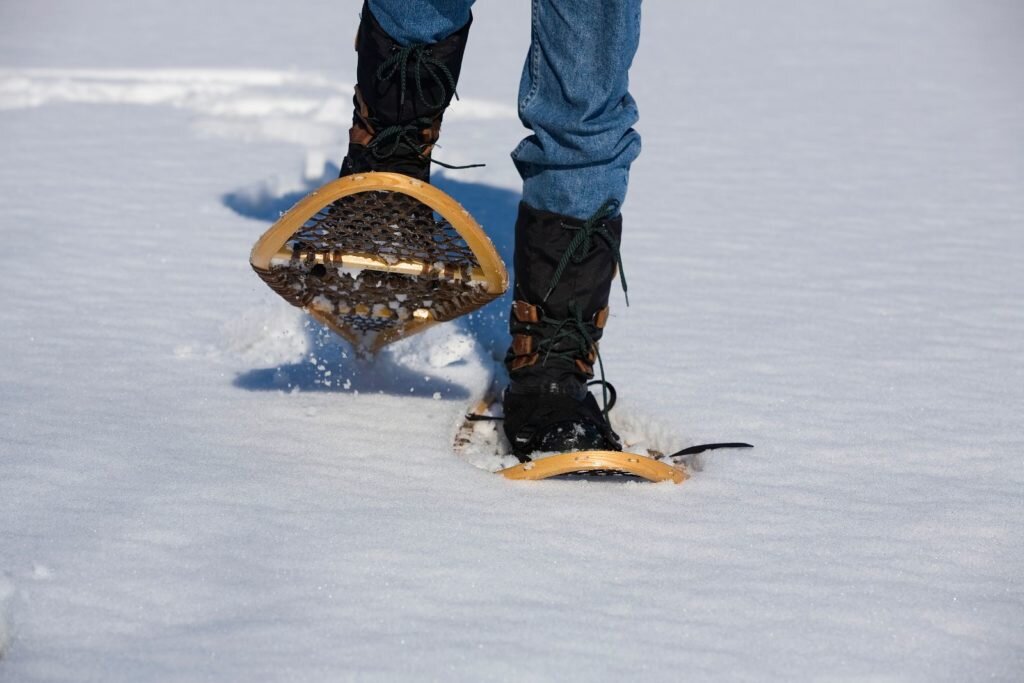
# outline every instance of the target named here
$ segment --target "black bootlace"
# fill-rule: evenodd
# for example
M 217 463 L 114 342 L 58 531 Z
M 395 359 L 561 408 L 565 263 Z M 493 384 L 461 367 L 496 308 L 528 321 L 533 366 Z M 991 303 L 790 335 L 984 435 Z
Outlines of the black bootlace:
M 577 231 L 562 256 L 543 300 L 546 302 L 561 279 L 570 261 L 576 264 L 582 263 L 590 253 L 594 246 L 594 237 L 602 238 L 612 251 L 619 271 L 621 286 L 628 306 L 628 289 L 621 257 L 619 241 L 608 231 L 606 221 L 614 217 L 618 212 L 620 204 L 616 199 L 607 199 L 599 209 L 580 226 L 569 225 L 563 222 L 561 228 Z
M 433 158 L 423 153 L 424 148 L 429 145 L 418 141 L 414 136 L 419 134 L 422 128 L 430 126 L 432 122 L 422 119 L 418 119 L 410 124 L 390 126 L 379 131 L 367 145 L 367 148 L 376 159 L 383 160 L 395 157 L 403 147 L 412 152 L 419 158 L 449 169 L 458 170 L 485 166 L 482 164 L 452 165 Z
M 577 304 L 573 301 L 569 306 L 569 317 L 562 319 L 554 318 L 541 314 L 539 322 L 531 325 L 532 329 L 538 333 L 538 352 L 541 356 L 541 365 L 546 366 L 551 359 L 562 360 L 571 365 L 575 364 L 576 359 L 588 357 L 593 348 L 602 379 L 591 382 L 602 384 L 602 395 L 603 411 L 606 415 L 614 404 L 614 400 L 609 401 L 609 391 L 610 383 L 605 380 L 603 361 L 597 346 Z
M 442 109 L 448 99 L 447 85 L 455 99 L 459 99 L 454 76 L 445 64 L 434 57 L 432 49 L 426 43 L 404 47 L 394 47 L 393 54 L 378 67 L 376 77 L 380 80 L 389 80 L 398 72 L 400 79 L 400 104 L 404 105 L 408 73 L 411 65 L 416 90 L 421 102 L 429 109 Z M 429 102 L 423 90 L 423 74 L 424 70 L 440 89 L 440 96 L 437 102 Z
M 377 80 L 392 80 L 397 73 L 399 78 L 400 106 L 404 105 L 409 74 L 411 69 L 417 96 L 427 109 L 441 112 L 449 100 L 448 95 L 449 89 L 453 98 L 458 99 L 454 75 L 444 63 L 434 57 L 432 48 L 424 43 L 403 47 L 394 47 L 390 57 L 378 66 L 376 73 Z M 392 158 L 404 147 L 420 158 L 448 169 L 457 170 L 482 167 L 486 164 L 451 165 L 435 159 L 423 152 L 428 145 L 415 139 L 422 129 L 430 127 L 434 123 L 430 117 L 422 117 L 406 124 L 386 127 L 377 133 L 367 147 L 377 160 Z M 428 100 L 423 87 L 424 71 L 439 89 L 439 98 L 435 103 Z

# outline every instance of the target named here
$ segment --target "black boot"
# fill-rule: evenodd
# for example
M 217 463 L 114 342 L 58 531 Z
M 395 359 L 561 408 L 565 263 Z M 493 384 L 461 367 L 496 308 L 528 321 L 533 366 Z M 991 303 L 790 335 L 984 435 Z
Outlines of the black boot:
M 587 388 L 594 375 L 594 362 L 600 362 L 597 348 L 607 319 L 610 288 L 618 264 L 622 222 L 617 202 L 609 201 L 586 222 L 537 209 L 521 202 L 515 232 L 515 298 L 510 319 L 513 341 L 505 360 L 511 381 L 503 396 L 504 428 L 515 454 L 523 459 L 533 452 L 560 452 L 590 450 L 621 450 L 621 442 L 607 421 L 608 404 L 601 407 Z M 607 398 L 609 384 L 599 381 Z
M 385 32 L 371 13 L 368 4 L 364 4 L 356 40 L 358 59 L 353 118 L 348 153 L 342 164 L 340 176 L 372 171 L 400 172 L 429 183 L 431 151 L 439 136 L 443 114 L 455 93 L 471 20 L 457 32 L 439 42 L 402 47 Z

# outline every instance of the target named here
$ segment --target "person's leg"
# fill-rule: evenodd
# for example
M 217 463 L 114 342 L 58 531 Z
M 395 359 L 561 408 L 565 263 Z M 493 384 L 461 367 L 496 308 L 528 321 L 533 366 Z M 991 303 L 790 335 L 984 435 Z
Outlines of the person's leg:
M 640 136 L 631 128 L 637 119 L 636 104 L 628 92 L 628 70 L 639 42 L 640 0 L 533 0 L 533 36 L 521 83 L 519 109 L 522 122 L 534 132 L 512 153 L 525 185 L 515 230 L 514 303 L 510 318 L 513 341 L 505 359 L 511 382 L 504 393 L 504 429 L 516 455 L 524 458 L 537 451 L 619 450 L 622 445 L 606 419 L 609 405 L 600 406 L 587 388 L 599 359 L 597 346 L 608 318 L 610 287 L 618 265 L 622 220 L 618 209 L 625 197 L 630 164 L 640 152 Z
M 533 131 L 511 154 L 524 181 L 524 201 L 534 208 L 586 219 L 608 199 L 624 201 L 630 164 L 640 152 L 640 136 L 631 126 L 638 120 L 637 106 L 628 91 L 628 72 L 640 38 L 640 0 L 533 0 L 532 38 L 520 85 L 519 114 L 525 126 Z
M 470 19 L 470 10 L 475 0 L 368 0 L 369 6 L 375 18 L 386 33 L 402 46 L 439 42 L 451 35 L 467 24 Z
M 430 153 L 439 136 L 443 114 L 454 95 L 471 22 L 470 8 L 473 0 L 373 0 L 364 5 L 356 38 L 358 56 L 353 121 L 350 131 L 348 153 L 341 166 L 341 176 L 371 171 L 396 171 L 429 182 Z

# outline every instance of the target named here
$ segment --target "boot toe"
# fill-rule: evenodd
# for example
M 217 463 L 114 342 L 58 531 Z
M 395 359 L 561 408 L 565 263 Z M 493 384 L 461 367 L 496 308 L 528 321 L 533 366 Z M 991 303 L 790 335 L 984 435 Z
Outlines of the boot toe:
M 621 450 L 621 446 L 610 438 L 601 426 L 586 420 L 572 420 L 558 423 L 550 426 L 536 437 L 534 443 L 535 452 L 567 452 L 597 450 Z

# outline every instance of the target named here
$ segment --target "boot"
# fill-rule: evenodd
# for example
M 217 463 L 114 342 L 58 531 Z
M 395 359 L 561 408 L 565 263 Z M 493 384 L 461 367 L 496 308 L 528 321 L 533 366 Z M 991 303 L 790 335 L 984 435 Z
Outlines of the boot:
M 429 183 L 431 150 L 439 137 L 443 114 L 455 94 L 471 20 L 457 32 L 437 43 L 401 46 L 385 32 L 371 13 L 368 4 L 364 4 L 356 40 L 358 58 L 353 117 L 348 152 L 342 164 L 340 176 L 372 171 L 398 172 Z
M 600 407 L 588 388 L 593 379 L 595 362 L 600 363 L 598 344 L 607 320 L 611 282 L 621 261 L 619 255 L 622 221 L 617 202 L 610 200 L 586 221 L 544 211 L 521 202 L 515 230 L 514 275 L 514 300 L 509 325 L 514 339 L 504 361 L 511 380 L 503 395 L 504 428 L 515 455 L 525 460 L 534 452 L 562 452 L 588 450 L 622 450 L 619 438 L 611 428 L 607 418 L 609 389 L 614 403 L 614 390 L 601 378 L 606 405 Z

